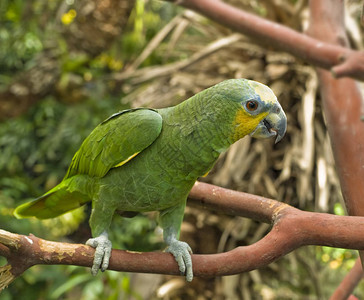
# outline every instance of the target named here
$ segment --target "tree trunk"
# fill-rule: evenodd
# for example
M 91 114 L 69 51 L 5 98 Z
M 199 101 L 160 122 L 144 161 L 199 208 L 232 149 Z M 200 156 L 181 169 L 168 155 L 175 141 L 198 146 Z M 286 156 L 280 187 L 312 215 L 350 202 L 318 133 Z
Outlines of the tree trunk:
M 335 158 L 336 166 L 338 170 L 342 192 L 349 215 L 360 216 L 364 216 L 364 123 L 361 119 L 362 104 L 363 100 L 357 84 L 354 80 L 349 78 L 335 79 L 330 72 L 322 69 L 317 69 L 319 77 L 324 112 Z M 309 34 L 314 37 L 330 43 L 350 47 L 346 36 L 344 22 L 344 1 L 318 0 L 310 1 L 310 10 L 311 16 L 310 23 Z M 363 263 L 363 254 L 361 250 L 360 255 Z

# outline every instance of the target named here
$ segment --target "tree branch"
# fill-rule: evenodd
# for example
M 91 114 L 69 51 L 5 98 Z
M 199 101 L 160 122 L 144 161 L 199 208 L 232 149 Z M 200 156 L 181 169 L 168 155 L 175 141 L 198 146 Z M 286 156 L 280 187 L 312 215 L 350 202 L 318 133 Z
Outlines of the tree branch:
M 252 245 L 237 248 L 225 253 L 205 255 L 196 254 L 192 256 L 195 276 L 207 277 L 229 275 L 235 274 L 263 267 L 295 249 L 304 245 L 321 245 L 344 248 L 357 249 L 364 249 L 364 233 L 361 229 L 364 224 L 364 217 L 352 217 L 302 211 L 283 203 L 262 197 L 230 190 L 204 183 L 196 183 L 191 192 L 189 203 L 229 214 L 247 217 L 272 224 L 272 229 L 263 239 Z M 93 261 L 94 249 L 85 245 L 54 242 L 41 239 L 32 235 L 27 236 L 14 234 L 0 229 L 0 255 L 8 259 L 8 264 L 0 269 L 0 289 L 4 287 L 30 267 L 39 264 L 60 264 L 90 267 Z M 140 253 L 113 249 L 109 267 L 110 270 L 129 272 L 154 273 L 179 275 L 178 267 L 172 255 L 160 252 L 152 252 Z
M 362 278 L 363 276 L 363 272 L 360 259 L 359 257 L 356 261 L 354 266 L 345 277 L 330 298 L 330 300 L 344 300 L 349 299 L 349 298 L 352 293 L 354 289 Z
M 360 80 L 364 80 L 364 51 L 355 51 L 338 45 L 334 45 L 318 40 L 279 24 L 251 14 L 227 4 L 219 0 L 177 0 L 179 1 L 168 0 L 195 11 L 225 26 L 248 36 L 260 43 L 276 49 L 285 51 L 318 67 L 330 70 L 334 73 L 337 78 L 347 76 Z
M 331 142 L 336 165 L 339 175 L 342 193 L 344 198 L 347 210 L 350 215 L 364 216 L 364 185 L 362 184 L 364 177 L 364 170 L 363 166 L 364 158 L 364 124 L 361 120 L 363 116 L 364 100 L 358 86 L 355 81 L 349 78 L 338 79 L 332 78 L 335 73 L 335 69 L 343 69 L 339 66 L 332 70 L 334 74 L 331 74 L 324 70 L 317 69 L 320 84 L 321 94 L 323 105 L 323 109 L 327 122 L 327 127 Z M 349 45 L 345 30 L 344 1 L 319 0 L 321 1 L 310 1 L 310 21 L 309 34 L 324 41 L 332 43 Z M 364 262 L 364 251 L 359 251 L 362 261 L 362 265 Z M 327 11 L 328 4 L 330 7 L 330 12 Z M 359 60 L 357 63 L 362 64 Z

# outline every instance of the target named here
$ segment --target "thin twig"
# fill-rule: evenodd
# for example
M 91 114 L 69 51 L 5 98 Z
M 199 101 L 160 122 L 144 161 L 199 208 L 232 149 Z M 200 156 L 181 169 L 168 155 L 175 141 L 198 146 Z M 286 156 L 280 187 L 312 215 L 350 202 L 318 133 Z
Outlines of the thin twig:
M 219 39 L 208 45 L 204 48 L 196 53 L 193 54 L 190 58 L 180 61 L 166 65 L 158 67 L 148 67 L 133 71 L 127 71 L 113 75 L 113 79 L 120 81 L 129 80 L 133 84 L 138 84 L 159 77 L 163 76 L 167 76 L 179 70 L 183 70 L 196 62 L 219 50 L 232 44 L 242 39 L 242 36 L 239 34 L 233 34 L 229 36 Z
M 134 72 L 147 57 L 155 50 L 166 37 L 173 29 L 173 28 L 180 23 L 183 19 L 182 15 L 178 15 L 175 17 L 157 33 L 144 49 L 143 51 L 138 57 L 131 65 L 126 68 L 126 72 Z

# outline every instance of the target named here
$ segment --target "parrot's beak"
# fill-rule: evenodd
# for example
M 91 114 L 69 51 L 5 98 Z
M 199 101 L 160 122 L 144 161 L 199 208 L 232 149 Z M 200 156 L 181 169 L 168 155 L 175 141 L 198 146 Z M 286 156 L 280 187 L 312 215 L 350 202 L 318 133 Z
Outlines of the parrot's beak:
M 282 108 L 278 102 L 277 102 L 270 111 L 268 115 L 260 122 L 256 128 L 251 134 L 252 137 L 257 138 L 268 138 L 273 136 L 277 136 L 276 137 L 275 143 L 278 143 L 282 139 L 285 134 L 287 126 L 287 119 L 285 114 Z

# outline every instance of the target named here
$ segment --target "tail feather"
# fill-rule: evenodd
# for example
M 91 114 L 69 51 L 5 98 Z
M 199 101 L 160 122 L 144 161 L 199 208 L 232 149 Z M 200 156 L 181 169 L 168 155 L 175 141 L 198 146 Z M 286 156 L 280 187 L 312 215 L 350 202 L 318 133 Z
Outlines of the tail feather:
M 25 203 L 19 206 L 15 209 L 14 214 L 18 219 L 30 217 L 35 217 L 39 219 L 46 219 L 56 217 L 72 210 L 80 207 L 91 200 L 88 196 L 74 189 L 70 189 L 67 185 L 62 183 L 45 194 L 38 198 L 30 202 Z

